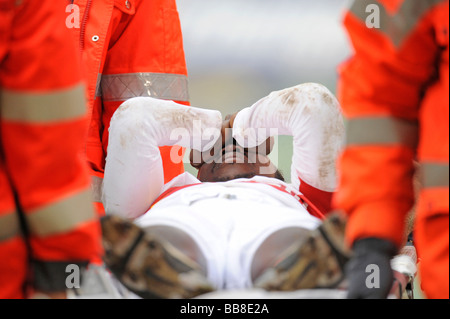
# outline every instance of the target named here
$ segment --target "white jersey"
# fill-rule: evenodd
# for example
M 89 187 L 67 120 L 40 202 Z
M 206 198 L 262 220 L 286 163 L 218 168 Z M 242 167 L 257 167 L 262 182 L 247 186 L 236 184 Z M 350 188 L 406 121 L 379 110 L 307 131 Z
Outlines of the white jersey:
M 278 201 L 281 205 L 295 209 L 304 209 L 314 216 L 321 218 L 323 215 L 318 209 L 308 202 L 302 193 L 293 186 L 278 179 L 261 176 L 256 176 L 249 179 L 237 179 L 225 182 L 211 183 L 203 183 L 191 174 L 186 172 L 178 176 L 163 187 L 161 196 L 152 204 L 151 209 L 156 209 L 173 205 L 176 203 L 183 203 L 190 205 L 195 202 L 203 199 L 225 197 L 231 199 L 241 196 L 248 198 L 253 194 L 254 201 L 260 201 L 264 198 L 270 197 Z
M 245 289 L 252 287 L 251 270 L 253 259 L 260 245 L 272 234 L 282 229 L 295 227 L 305 229 L 315 229 L 320 223 L 320 219 L 312 216 L 307 210 L 294 196 L 271 186 L 272 183 L 279 183 L 275 179 L 256 177 L 248 180 L 236 180 L 227 182 L 208 184 L 206 183 L 184 187 L 159 201 L 146 213 L 135 220 L 136 224 L 144 228 L 155 226 L 164 226 L 173 227 L 189 235 L 202 253 L 205 259 L 208 279 L 216 289 L 221 290 Z M 187 173 L 177 179 L 196 179 Z
M 219 136 L 212 142 L 204 133 L 213 128 L 220 132 L 222 121 L 221 112 L 191 107 L 182 106 L 173 102 L 147 98 L 134 98 L 124 103 L 114 115 L 111 121 L 110 134 L 103 189 L 103 202 L 107 214 L 118 214 L 130 218 L 136 218 L 146 213 L 155 201 L 171 187 L 178 187 L 201 183 L 189 173 L 176 177 L 169 185 L 164 185 L 162 164 L 158 146 L 179 144 L 184 147 L 203 151 L 212 145 Z M 336 160 L 344 141 L 344 124 L 338 101 L 329 90 L 318 84 L 305 84 L 273 93 L 251 106 L 239 112 L 234 122 L 233 137 L 244 147 L 255 147 L 263 142 L 275 132 L 281 135 L 293 135 L 294 150 L 291 171 L 291 185 L 270 179 L 256 177 L 251 184 L 242 185 L 243 181 L 233 181 L 225 183 L 226 187 L 258 188 L 262 196 L 273 196 L 285 198 L 283 191 L 274 191 L 275 188 L 257 184 L 275 184 L 287 190 L 294 198 L 303 194 L 310 204 L 316 206 L 321 210 L 326 210 L 337 182 L 336 171 Z M 195 121 L 201 121 L 201 131 L 196 130 Z M 188 132 L 188 138 L 178 138 L 184 132 Z M 210 184 L 195 189 L 207 190 Z

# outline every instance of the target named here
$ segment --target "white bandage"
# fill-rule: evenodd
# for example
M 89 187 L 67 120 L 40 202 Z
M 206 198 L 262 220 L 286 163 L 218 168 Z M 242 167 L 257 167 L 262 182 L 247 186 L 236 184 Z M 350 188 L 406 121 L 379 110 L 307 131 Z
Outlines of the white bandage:
M 417 266 L 414 260 L 410 256 L 404 255 L 398 255 L 391 260 L 391 268 L 396 271 L 410 277 L 414 277 L 417 272 Z

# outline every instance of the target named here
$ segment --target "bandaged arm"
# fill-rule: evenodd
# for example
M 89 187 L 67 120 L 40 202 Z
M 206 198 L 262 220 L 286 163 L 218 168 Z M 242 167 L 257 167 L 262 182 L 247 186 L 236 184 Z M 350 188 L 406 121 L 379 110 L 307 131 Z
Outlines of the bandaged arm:
M 282 135 L 293 136 L 293 155 L 291 169 L 291 183 L 312 201 L 322 211 L 330 210 L 331 196 L 337 185 L 336 161 L 339 153 L 344 143 L 345 135 L 344 123 L 339 103 L 332 93 L 321 84 L 307 83 L 280 91 L 274 92 L 260 100 L 250 107 L 242 110 L 237 115 L 233 124 L 233 136 L 243 147 L 255 147 L 265 141 L 269 136 Z
M 128 100 L 121 105 L 112 117 L 109 132 L 108 154 L 106 160 L 102 200 L 107 214 L 115 214 L 132 219 L 136 218 L 144 214 L 159 195 L 164 185 L 164 179 L 162 161 L 158 146 L 166 146 L 179 145 L 183 147 L 204 151 L 212 146 L 220 136 L 222 117 L 219 111 L 208 110 L 180 105 L 173 102 L 146 97 L 140 97 Z M 172 160 L 182 160 L 179 154 L 173 154 Z

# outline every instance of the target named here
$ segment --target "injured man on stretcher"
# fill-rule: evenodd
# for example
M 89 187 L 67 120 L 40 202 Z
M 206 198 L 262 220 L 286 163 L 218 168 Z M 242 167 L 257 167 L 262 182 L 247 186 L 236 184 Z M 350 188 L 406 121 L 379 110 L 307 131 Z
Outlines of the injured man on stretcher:
M 337 215 L 331 214 L 331 198 L 337 182 L 336 161 L 345 139 L 344 123 L 339 104 L 331 92 L 320 84 L 307 83 L 273 93 L 224 120 L 219 111 L 183 106 L 173 102 L 149 98 L 133 98 L 123 103 L 113 116 L 110 129 L 102 198 L 106 213 L 102 221 L 103 240 L 105 251 L 105 264 L 124 286 L 142 298 L 192 298 L 215 291 L 258 288 L 270 291 L 289 291 L 318 288 L 337 288 L 345 286 L 344 267 L 350 254 L 344 243 L 345 220 Z M 163 166 L 158 146 L 178 145 L 192 150 L 190 156 L 191 165 L 198 169 L 197 177 L 185 172 L 164 185 Z M 293 136 L 293 153 L 291 171 L 291 183 L 286 183 L 283 176 L 268 157 L 273 148 L 273 136 L 288 135 Z

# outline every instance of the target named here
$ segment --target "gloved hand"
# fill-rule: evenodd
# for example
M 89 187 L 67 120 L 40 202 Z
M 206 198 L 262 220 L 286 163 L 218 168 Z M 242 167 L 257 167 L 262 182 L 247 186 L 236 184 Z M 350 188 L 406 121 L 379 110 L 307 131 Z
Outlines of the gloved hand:
M 386 240 L 375 238 L 367 238 L 356 241 L 353 246 L 353 254 L 352 258 L 348 263 L 346 267 L 346 276 L 348 280 L 348 294 L 347 298 L 352 299 L 386 299 L 393 285 L 393 272 L 391 268 L 391 258 L 396 254 L 397 250 L 395 246 L 392 242 Z

